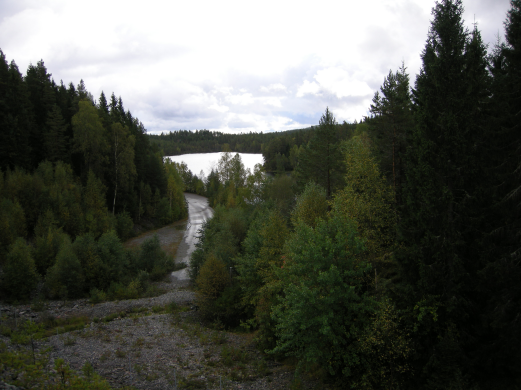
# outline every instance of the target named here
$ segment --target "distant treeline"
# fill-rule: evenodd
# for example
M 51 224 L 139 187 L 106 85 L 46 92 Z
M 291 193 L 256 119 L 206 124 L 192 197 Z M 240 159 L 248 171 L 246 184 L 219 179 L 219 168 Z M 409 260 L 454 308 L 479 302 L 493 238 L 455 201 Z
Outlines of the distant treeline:
M 265 171 L 272 172 L 284 170 L 289 172 L 295 168 L 297 154 L 300 147 L 307 144 L 314 136 L 316 125 L 308 128 L 292 130 L 281 132 L 233 134 L 228 134 L 216 131 L 202 130 L 189 131 L 181 130 L 159 135 L 148 134 L 150 142 L 163 152 L 165 156 L 195 153 L 209 153 L 225 151 L 232 151 L 242 153 L 263 153 Z M 353 134 L 356 124 L 349 124 L 345 122 L 336 126 L 336 132 L 339 140 L 347 139 Z

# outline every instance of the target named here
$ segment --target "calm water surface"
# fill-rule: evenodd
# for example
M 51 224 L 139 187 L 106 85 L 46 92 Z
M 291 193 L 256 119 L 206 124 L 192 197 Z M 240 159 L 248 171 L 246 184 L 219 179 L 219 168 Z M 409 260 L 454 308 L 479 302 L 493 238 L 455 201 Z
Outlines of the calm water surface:
M 185 162 L 193 174 L 200 175 L 201 169 L 206 177 L 210 173 L 211 169 L 216 167 L 218 161 L 223 153 L 222 151 L 217 153 L 210 153 L 188 154 L 173 156 L 167 156 L 164 158 L 168 158 L 177 163 Z M 239 153 L 242 161 L 246 168 L 249 168 L 252 173 L 256 164 L 263 164 L 263 158 L 262 154 L 253 154 Z M 232 153 L 233 157 L 237 153 Z

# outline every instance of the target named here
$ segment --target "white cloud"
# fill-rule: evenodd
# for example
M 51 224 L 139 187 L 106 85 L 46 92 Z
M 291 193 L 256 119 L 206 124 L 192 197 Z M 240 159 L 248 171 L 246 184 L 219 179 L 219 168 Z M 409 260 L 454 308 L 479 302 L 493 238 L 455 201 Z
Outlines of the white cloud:
M 229 111 L 229 107 L 224 105 L 214 104 L 212 104 L 209 108 L 217 111 L 222 113 L 227 112 Z
M 263 102 L 264 105 L 276 107 L 282 107 L 282 102 L 281 98 L 277 97 L 269 97 L 265 98 L 259 98 L 260 101 Z
M 336 67 L 324 69 L 318 71 L 314 78 L 320 85 L 324 89 L 334 94 L 339 98 L 350 96 L 365 96 L 373 93 L 366 83 L 357 78 L 350 76 L 346 70 Z M 363 75 L 359 75 L 360 79 Z
M 234 105 L 249 105 L 253 103 L 254 102 L 253 95 L 250 93 L 242 93 L 242 94 L 226 96 L 226 101 Z
M 320 90 L 320 86 L 315 82 L 314 81 L 310 82 L 308 80 L 304 80 L 303 84 L 298 88 L 296 95 L 298 97 L 303 97 L 303 96 L 308 94 L 315 95 L 319 95 Z
M 283 91 L 287 91 L 287 87 L 280 83 L 275 83 L 277 84 L 271 84 L 268 86 L 262 86 L 260 89 L 261 92 Z
M 6 0 L 0 2 L 0 25 L 1 47 L 8 61 L 14 59 L 23 74 L 29 64 L 43 59 L 54 79 L 77 85 L 80 79 L 84 80 L 89 91 L 96 97 L 103 91 L 121 96 L 126 108 L 141 120 L 150 133 L 182 128 L 193 129 L 268 131 L 303 127 L 317 123 L 326 106 L 334 108 L 337 119 L 350 121 L 366 115 L 370 98 L 390 70 L 397 70 L 403 59 L 413 80 L 421 65 L 420 55 L 425 43 L 434 0 L 367 0 L 363 2 L 324 0 L 320 3 L 270 0 L 258 3 L 235 0 L 189 2 L 158 0 L 141 1 L 127 0 L 92 0 L 87 3 L 63 0 Z M 503 23 L 509 4 L 508 0 L 464 0 L 466 24 L 471 27 L 475 14 L 485 42 L 492 42 L 498 29 L 503 36 Z

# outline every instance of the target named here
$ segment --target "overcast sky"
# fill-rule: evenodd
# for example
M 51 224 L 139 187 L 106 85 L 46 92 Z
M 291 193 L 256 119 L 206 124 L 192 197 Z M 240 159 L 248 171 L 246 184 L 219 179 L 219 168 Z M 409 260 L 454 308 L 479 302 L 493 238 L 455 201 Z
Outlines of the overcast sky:
M 338 122 L 360 120 L 367 113 L 372 97 L 390 70 L 396 71 L 404 61 L 413 82 L 421 66 L 420 55 L 425 43 L 435 2 L 430 0 L 296 1 L 230 1 L 224 0 L 186 1 L 41 0 L 0 0 L 0 47 L 10 62 L 13 58 L 24 75 L 29 64 L 43 59 L 54 80 L 77 85 L 82 78 L 96 100 L 103 90 L 108 98 L 112 92 L 122 97 L 124 106 L 143 122 L 150 134 L 183 129 L 205 129 L 229 132 L 279 131 L 316 125 L 328 105 Z M 465 23 L 470 29 L 475 19 L 485 42 L 493 45 L 498 34 L 503 40 L 505 19 L 510 0 L 465 0 Z

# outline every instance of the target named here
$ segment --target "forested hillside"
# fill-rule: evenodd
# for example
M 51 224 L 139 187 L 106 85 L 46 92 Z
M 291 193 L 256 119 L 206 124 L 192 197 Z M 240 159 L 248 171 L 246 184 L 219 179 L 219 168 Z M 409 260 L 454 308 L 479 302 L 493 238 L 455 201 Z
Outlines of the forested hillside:
M 264 158 L 264 166 L 267 172 L 291 171 L 295 168 L 298 154 L 302 146 L 306 145 L 313 136 L 316 130 L 316 125 L 309 128 L 267 133 L 228 134 L 216 131 L 200 130 L 193 131 L 181 130 L 159 135 L 149 134 L 151 145 L 155 145 L 164 152 L 165 156 L 192 153 L 208 153 L 229 150 L 241 153 L 262 153 Z M 345 139 L 351 136 L 356 125 L 345 123 L 336 125 L 336 136 L 340 139 Z
M 29 67 L 23 77 L 13 59 L 9 64 L 0 50 L 0 244 L 1 292 L 5 297 L 16 300 L 25 300 L 34 295 L 39 281 L 45 281 L 43 294 L 52 297 L 81 297 L 89 293 L 113 291 L 130 286 L 134 296 L 139 289 L 146 289 L 149 278 L 156 278 L 173 264 L 160 253 L 158 242 L 152 242 L 141 254 L 125 252 L 121 242 L 140 230 L 166 224 L 184 218 L 187 212 L 183 195 L 184 187 L 178 166 L 172 163 L 164 163 L 161 152 L 150 145 L 143 124 L 123 107 L 122 99 L 112 94 L 109 102 L 102 91 L 97 104 L 81 80 L 78 86 L 55 83 L 42 61 Z M 148 262 L 141 258 L 150 255 Z M 135 279 L 141 271 L 139 282 Z
M 298 154 L 288 154 L 294 171 L 289 175 L 279 168 L 276 177 L 264 176 L 260 166 L 249 176 L 237 156 L 227 153 L 206 180 L 205 189 L 215 210 L 214 218 L 205 224 L 200 243 L 191 258 L 191 273 L 201 314 L 216 327 L 241 327 L 254 331 L 259 348 L 276 358 L 295 357 L 301 373 L 312 373 L 341 388 L 380 389 L 402 388 L 419 389 L 491 389 L 520 387 L 521 287 L 521 137 L 520 126 L 521 70 L 521 1 L 513 0 L 506 22 L 506 38 L 487 50 L 476 25 L 470 32 L 464 27 L 462 1 L 442 0 L 435 5 L 419 74 L 412 89 L 406 64 L 401 64 L 385 78 L 370 107 L 371 116 L 355 126 L 344 141 L 339 141 L 334 113 L 326 109 L 318 125 L 298 147 Z

